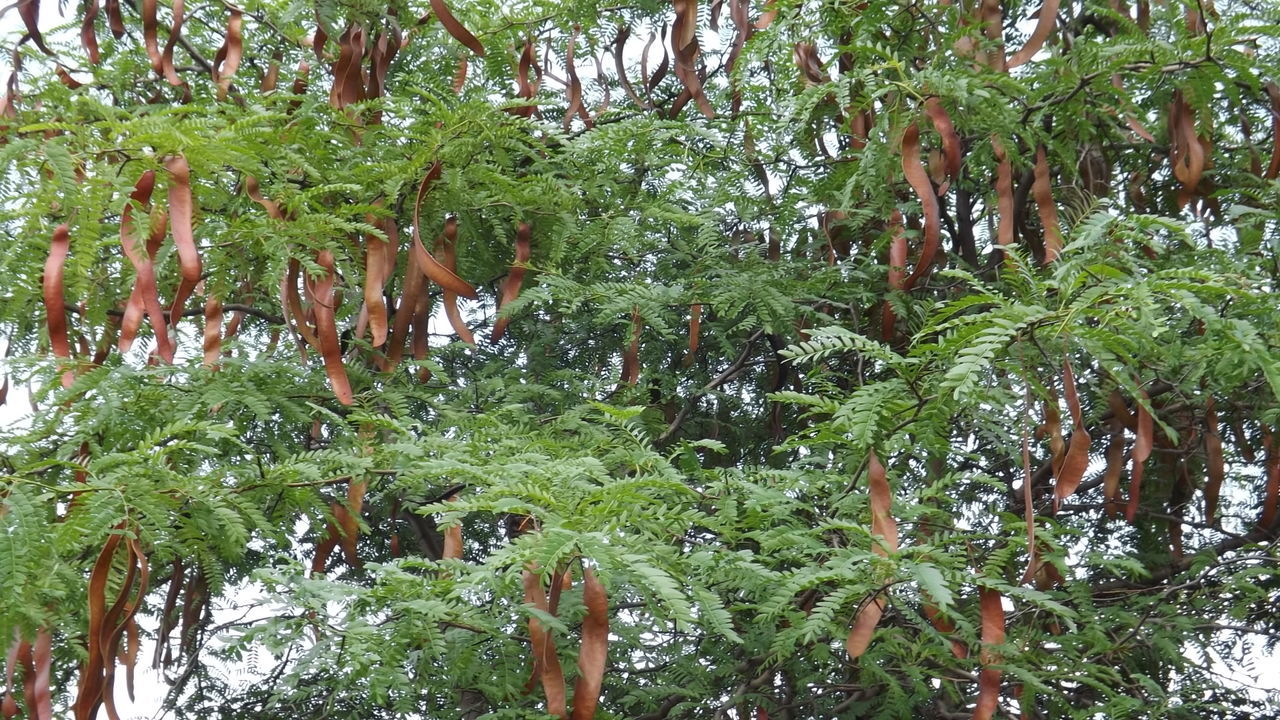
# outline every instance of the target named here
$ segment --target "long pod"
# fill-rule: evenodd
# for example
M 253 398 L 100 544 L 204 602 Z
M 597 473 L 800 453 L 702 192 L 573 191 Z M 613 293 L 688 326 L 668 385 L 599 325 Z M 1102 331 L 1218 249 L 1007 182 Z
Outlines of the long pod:
M 579 675 L 574 688 L 572 720 L 591 720 L 595 718 L 606 664 L 609 628 L 608 603 L 605 588 L 596 577 L 592 569 L 588 566 L 583 573 L 583 600 L 587 613 L 582 624 L 582 637 L 578 660 Z
M 69 227 L 64 223 L 56 228 L 52 237 L 49 254 L 44 267 L 42 285 L 48 335 L 54 356 L 65 362 L 70 360 L 71 356 L 70 346 L 68 338 L 64 292 L 64 265 L 70 250 Z M 69 387 L 74 381 L 74 372 L 66 368 L 61 377 L 62 387 Z
M 193 232 L 193 202 L 190 184 L 190 172 L 188 163 L 183 156 L 178 155 L 167 160 L 165 164 L 172 177 L 168 192 L 170 223 L 179 263 L 180 281 L 170 313 L 170 325 L 175 327 L 182 314 L 184 306 L 200 279 L 202 267 Z
M 446 220 L 442 235 L 437 244 L 443 266 L 447 269 L 452 276 L 456 278 L 456 256 L 457 220 L 456 216 L 450 216 Z M 446 287 L 443 292 L 443 302 L 447 318 L 461 341 L 471 345 L 475 344 L 473 333 L 462 318 L 458 305 L 458 298 L 457 293 Z
M 999 662 L 999 657 L 990 647 L 1005 643 L 1005 621 L 1001 595 L 997 590 L 979 587 L 981 619 L 981 640 L 982 644 L 981 657 L 982 668 L 979 675 L 979 693 L 972 720 L 991 720 L 998 706 L 1000 688 L 1001 670 L 991 666 Z
M 1132 464 L 1128 503 L 1126 510 L 1126 519 L 1133 524 L 1140 503 L 1140 494 L 1145 464 L 1152 451 L 1153 443 L 1153 419 L 1147 408 L 1149 397 L 1144 390 L 1141 396 L 1141 401 L 1137 403 L 1136 418 L 1135 442 L 1132 453 Z
M 891 489 L 887 480 L 887 472 L 873 450 L 868 458 L 868 492 L 872 518 L 871 527 L 873 538 L 872 551 L 882 556 L 897 552 L 899 541 L 896 521 L 891 514 Z M 860 657 L 869 646 L 872 634 L 883 614 L 886 604 L 883 593 L 878 591 L 860 607 L 846 642 L 846 649 L 852 659 Z
M 526 271 L 527 264 L 531 257 L 531 228 L 528 223 L 523 222 L 518 225 L 516 234 L 514 260 L 512 264 L 502 287 L 499 309 L 505 307 L 518 297 Z M 491 334 L 491 341 L 496 342 L 501 339 L 511 319 L 508 315 L 497 319 Z
M 431 9 L 440 20 L 442 25 L 451 36 L 480 56 L 485 56 L 485 49 L 478 39 L 457 20 L 447 5 L 443 0 L 430 0 Z
M 547 713 L 560 718 L 568 718 L 567 714 L 565 681 L 554 642 L 547 630 L 536 617 L 531 616 L 528 622 L 535 670 L 543 688 L 547 703 Z M 532 569 L 526 568 L 522 573 L 525 602 L 543 612 L 550 612 L 548 600 L 539 577 Z
M 1220 491 L 1224 480 L 1224 464 L 1222 443 L 1214 398 L 1210 397 L 1206 403 L 1204 443 L 1205 448 L 1207 479 L 1204 491 L 1205 515 L 1205 522 L 1210 525 L 1214 523 Z
M 1072 369 L 1069 360 L 1064 359 L 1063 368 L 1064 396 L 1073 420 L 1073 431 L 1063 460 L 1055 469 L 1054 503 L 1056 511 L 1062 500 L 1073 494 L 1079 485 L 1088 466 L 1091 438 L 1086 429 Z
M 1056 205 L 1053 198 L 1050 182 L 1050 174 L 1044 146 L 1040 145 L 1037 149 L 1034 173 L 1033 191 L 1044 234 L 1044 264 L 1049 264 L 1058 258 L 1062 248 L 1062 241 Z
M 223 43 L 216 52 L 212 65 L 212 78 L 217 88 L 217 100 L 223 100 L 227 96 L 232 78 L 238 69 L 243 53 L 242 28 L 243 24 L 242 11 L 234 6 L 229 6 L 230 10 L 226 36 Z
M 1055 27 L 1060 0 L 1045 0 L 1038 12 L 1038 19 L 1037 24 L 1026 44 L 1015 53 L 1007 60 L 1006 69 L 1011 69 L 1027 63 L 1043 46 Z
M 136 274 L 135 284 L 121 322 L 119 345 L 121 352 L 127 352 L 134 341 L 144 313 L 150 321 L 157 340 L 157 353 L 167 362 L 172 362 L 174 350 L 168 334 L 167 320 L 159 299 L 154 264 L 154 255 L 162 236 L 149 240 L 146 248 L 139 248 L 135 240 L 132 216 L 135 204 L 140 206 L 150 201 L 155 181 L 155 171 L 148 170 L 140 177 L 130 198 L 125 204 L 121 214 L 120 240 L 124 254 L 134 266 Z
M 222 349 L 222 325 L 223 317 L 222 304 L 215 294 L 209 292 L 204 308 L 203 349 L 203 366 L 212 370 L 218 368 Z
M 920 159 L 919 129 L 914 121 L 904 132 L 901 143 L 901 164 L 905 176 L 921 203 L 924 217 L 923 235 L 920 256 L 914 269 L 902 283 L 902 291 L 907 291 L 914 287 L 917 281 L 929 271 L 940 245 L 940 206 L 927 172 Z
M 394 263 L 395 248 L 387 241 L 372 234 L 367 234 L 366 241 L 364 300 L 368 314 L 373 346 L 378 347 L 386 342 L 388 330 L 388 316 L 384 293 L 388 267 L 388 255 L 392 255 L 391 262 Z
M 441 176 L 442 168 L 440 161 L 436 161 L 428 171 L 419 185 L 413 212 L 413 232 L 414 252 L 417 256 L 419 266 L 428 278 L 446 290 L 471 299 L 477 299 L 476 289 L 457 276 L 453 269 L 447 267 L 439 261 L 427 251 L 421 239 L 421 205 L 430 186 Z
M 316 299 L 314 310 L 316 322 L 316 334 L 326 371 L 335 394 L 339 402 L 344 405 L 352 405 L 353 397 L 341 353 L 340 341 L 336 325 L 334 288 L 335 276 L 335 261 L 332 251 L 325 249 L 318 253 L 316 261 L 325 272 L 323 276 L 312 284 L 312 293 Z M 307 283 L 313 282 L 308 278 Z

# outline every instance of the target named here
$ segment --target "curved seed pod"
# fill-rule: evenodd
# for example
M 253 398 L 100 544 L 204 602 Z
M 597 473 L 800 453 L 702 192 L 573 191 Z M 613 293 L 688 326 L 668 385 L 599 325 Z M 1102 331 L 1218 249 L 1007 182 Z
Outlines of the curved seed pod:
M 16 701 L 13 696 L 13 680 L 18 660 L 19 650 L 22 643 L 19 631 L 15 629 L 14 639 L 10 644 L 6 653 L 5 670 L 5 684 L 3 697 L 0 701 L 0 716 L 8 720 L 15 717 L 19 714 L 19 709 Z
M 574 59 L 574 54 L 578 36 L 580 32 L 580 26 L 575 25 L 567 45 L 565 61 L 565 67 L 567 79 L 567 95 L 566 99 L 567 109 L 562 123 L 564 132 L 569 134 L 573 117 L 578 116 L 582 119 L 586 128 L 591 128 L 593 124 L 590 114 L 586 111 L 583 101 L 582 84 L 577 74 Z
M 528 620 L 535 671 L 542 685 L 547 701 L 547 713 L 562 718 L 568 718 L 565 694 L 565 682 L 553 639 L 537 618 L 531 616 Z M 522 571 L 525 602 L 544 612 L 549 612 L 549 604 L 539 576 L 529 567 Z
M 1153 418 L 1146 408 L 1149 403 L 1147 392 L 1142 391 L 1141 401 L 1137 403 L 1136 416 L 1135 442 L 1132 453 L 1132 465 L 1128 504 L 1126 510 L 1126 518 L 1130 523 L 1134 522 L 1140 502 L 1140 493 L 1145 463 L 1150 455 L 1153 444 Z
M 1061 420 L 1056 397 L 1050 387 L 1049 395 L 1044 404 L 1044 431 L 1049 437 L 1051 456 L 1051 468 L 1056 475 L 1059 466 L 1065 457 L 1066 445 L 1061 428 Z
M 365 34 L 362 26 L 350 25 L 339 38 L 339 57 L 333 68 L 334 81 L 330 93 L 330 103 L 333 107 L 341 109 L 364 99 L 364 82 L 361 64 L 365 49 Z
M 53 714 L 51 696 L 51 660 L 52 650 L 51 646 L 52 638 L 50 630 L 44 626 L 37 630 L 35 640 L 32 647 L 32 664 L 34 671 L 33 685 L 34 689 L 34 706 L 30 708 L 33 720 L 53 720 Z
M 997 590 L 979 587 L 981 618 L 981 638 L 982 644 L 981 661 L 984 666 L 979 675 L 979 694 L 973 716 L 973 720 L 989 720 L 993 717 L 998 705 L 1000 688 L 1001 670 L 989 666 L 999 662 L 999 658 L 990 648 L 995 645 L 1003 644 L 1005 639 L 1005 619 L 1000 594 Z
M 53 71 L 58 77 L 58 82 L 62 83 L 69 90 L 78 90 L 84 86 L 84 82 L 80 82 L 69 73 L 66 68 L 59 64 Z
M 1044 146 L 1037 147 L 1036 163 L 1034 169 L 1033 191 L 1044 234 L 1044 265 L 1053 262 L 1061 254 L 1062 243 L 1057 210 L 1052 194 L 1049 169 Z
M 1006 69 L 1011 69 L 1022 65 L 1029 61 L 1042 47 L 1054 29 L 1056 22 L 1056 16 L 1059 8 L 1060 0 L 1045 0 L 1038 12 L 1038 20 L 1035 28 L 1025 45 L 1010 57 L 1007 62 Z
M 100 55 L 96 32 L 96 20 L 99 13 L 99 8 L 97 0 L 86 0 L 80 35 L 81 44 L 85 51 L 90 64 L 97 65 L 100 61 Z
M 18 12 L 28 34 L 35 45 L 44 53 L 51 56 L 54 54 L 46 45 L 38 26 L 39 8 L 40 0 L 18 0 L 17 5 Z
M 1204 440 L 1206 460 L 1207 480 L 1204 492 L 1205 512 L 1205 522 L 1211 526 L 1214 522 L 1220 491 L 1224 478 L 1224 465 L 1222 444 L 1215 403 L 1211 396 L 1206 403 Z
M 359 568 L 362 564 L 358 556 L 357 547 L 358 538 L 360 533 L 359 522 L 367 489 L 367 482 L 354 480 L 348 485 L 347 500 L 346 505 L 340 505 L 342 512 L 335 516 L 340 534 L 340 545 L 345 559 L 351 567 Z
M 952 636 L 956 628 L 955 624 L 936 607 L 930 604 L 925 604 L 922 609 L 926 617 L 937 631 L 944 636 Z M 965 644 L 953 636 L 950 641 L 951 651 L 954 657 L 958 659 L 964 659 L 968 657 L 968 649 Z
M 998 198 L 998 218 L 997 241 L 1000 246 L 1009 246 L 1015 243 L 1015 207 L 1012 165 L 1001 142 L 993 134 L 991 141 L 998 164 L 997 169 L 996 190 Z
M 161 55 L 161 69 L 166 80 L 173 86 L 181 86 L 185 83 L 177 74 L 173 59 L 174 50 L 181 35 L 181 29 L 184 19 L 184 0 L 173 0 L 171 9 L 172 15 L 172 24 L 169 37 Z
M 125 34 L 125 28 L 123 18 L 121 13 L 119 0 L 105 0 L 105 8 L 108 20 L 108 25 L 114 38 L 119 39 Z
M 899 541 L 896 522 L 891 513 L 891 489 L 887 480 L 887 472 L 873 450 L 868 457 L 868 490 L 871 513 L 871 529 L 873 536 L 878 536 L 880 540 L 874 542 L 871 550 L 882 557 L 897 551 Z M 859 609 L 846 643 L 846 649 L 852 659 L 862 655 L 868 647 L 874 630 L 882 616 L 886 603 L 882 593 L 878 592 Z
M 1027 419 L 1024 421 L 1021 434 L 1023 470 L 1023 486 L 1022 490 L 1024 506 L 1024 522 L 1027 534 L 1028 565 L 1020 581 L 1023 585 L 1029 582 L 1036 573 L 1039 565 L 1037 548 L 1035 536 L 1035 517 L 1033 483 L 1030 455 L 1030 439 L 1027 429 L 1032 406 L 1029 386 L 1026 395 L 1026 411 Z
M 941 137 L 945 162 L 944 166 L 947 177 L 954 182 L 959 178 L 962 160 L 961 153 L 961 140 L 955 129 L 950 117 L 938 97 L 934 96 L 925 101 L 924 109 L 934 128 Z M 939 188 L 938 194 L 945 194 L 946 188 Z
M 684 367 L 688 367 L 693 363 L 699 346 L 700 338 L 700 327 L 703 307 L 701 303 L 695 303 L 690 306 L 690 317 L 688 335 L 688 348 L 685 359 L 682 363 Z
M 207 297 L 204 309 L 203 347 L 203 366 L 215 371 L 219 366 L 219 361 L 221 357 L 222 339 L 222 327 L 223 315 L 221 301 L 212 292 Z
M 852 627 L 846 641 L 846 650 L 851 659 L 856 659 L 867 651 L 874 631 L 883 614 L 885 607 L 885 602 L 882 596 L 878 593 L 863 604 L 858 610 Z
M 537 63 L 536 55 L 531 39 L 526 39 L 518 64 L 517 81 L 518 85 L 517 94 L 521 99 L 532 100 L 536 95 L 540 86 L 541 76 L 541 70 Z M 527 118 L 531 117 L 535 113 L 537 106 L 533 104 L 507 108 L 507 112 Z M 536 71 L 536 78 L 530 82 L 530 70 Z
M 460 95 L 465 85 L 469 67 L 468 59 L 464 56 L 460 56 L 456 70 L 453 79 L 451 88 L 455 94 Z
M 765 4 L 761 15 L 757 19 L 754 24 L 755 30 L 765 30 L 771 25 L 776 18 L 779 12 L 775 0 L 768 0 Z
M 325 573 L 331 553 L 337 546 L 340 539 L 340 534 L 336 526 L 331 523 L 326 526 L 325 537 L 321 542 L 317 544 L 315 555 L 312 564 L 312 576 Z M 340 504 L 334 502 L 331 506 L 331 511 L 336 519 L 345 512 Z
M 401 360 L 410 328 L 423 288 L 425 277 L 417 263 L 417 254 L 409 253 L 406 271 L 404 275 L 402 294 L 388 338 L 386 370 L 391 371 L 395 369 Z
M 411 347 L 413 358 L 417 361 L 425 360 L 429 355 L 429 323 L 432 312 L 432 300 L 424 282 L 421 290 L 417 296 L 416 302 L 412 314 L 412 334 Z M 425 383 L 430 379 L 431 373 L 428 367 L 422 367 L 419 371 L 419 381 Z
M 149 319 L 157 339 L 157 353 L 167 362 L 172 362 L 174 350 L 169 338 L 164 310 L 159 299 L 154 266 L 154 256 L 160 242 L 149 241 L 145 250 L 138 247 L 134 237 L 132 217 L 134 203 L 141 205 L 149 202 L 154 188 L 155 172 L 148 169 L 139 179 L 129 201 L 124 206 L 121 217 L 120 238 L 123 251 L 135 268 L 136 276 L 134 287 L 122 318 L 119 346 L 122 353 L 130 349 L 141 323 L 144 311 Z
M 1208 151 L 1211 147 L 1206 139 L 1200 137 L 1195 129 L 1194 111 L 1180 90 L 1175 93 L 1169 116 L 1170 158 L 1174 175 L 1183 186 L 1178 195 L 1179 206 L 1185 206 L 1198 192 L 1198 188 L 1207 165 Z
M 326 371 L 338 401 L 345 406 L 353 403 L 353 397 L 349 382 L 341 356 L 340 341 L 336 326 L 335 303 L 333 288 L 335 277 L 335 261 L 332 252 L 326 249 L 318 253 L 316 261 L 325 271 L 325 276 L 312 284 L 312 293 L 316 299 L 314 310 L 316 322 L 316 334 Z M 309 277 L 306 282 L 312 283 Z
M 72 357 L 68 338 L 64 292 L 64 265 L 70 249 L 69 226 L 64 222 L 56 228 L 53 234 L 49 254 L 44 267 L 42 286 L 50 345 L 54 355 L 61 360 L 68 361 Z M 62 373 L 61 380 L 63 387 L 68 387 L 74 382 L 74 373 L 68 369 Z
M 223 100 L 228 93 L 232 78 L 238 69 L 242 56 L 243 47 L 242 40 L 242 13 L 240 9 L 230 5 L 230 14 L 226 36 L 223 44 L 216 53 L 212 65 L 212 78 L 217 87 L 217 100 Z
M 1118 388 L 1112 390 L 1108 397 L 1108 406 L 1113 418 L 1117 421 L 1125 428 L 1131 431 L 1136 431 L 1136 421 L 1133 415 Z
M 1089 463 L 1089 453 L 1091 438 L 1086 430 L 1074 377 L 1069 360 L 1064 360 L 1063 368 L 1064 396 L 1073 421 L 1073 430 L 1069 445 L 1062 462 L 1055 470 L 1054 502 L 1056 511 L 1062 500 L 1074 493 L 1081 481 Z
M 671 41 L 675 62 L 675 74 L 691 97 L 695 101 L 703 115 L 710 119 L 715 117 L 715 113 L 703 90 L 702 81 L 698 74 L 696 63 L 700 50 L 697 38 L 697 0 L 674 0 L 675 18 L 672 28 Z
M 455 216 L 450 216 L 446 221 L 442 235 L 437 244 L 437 249 L 441 256 L 441 263 L 451 276 L 456 277 L 456 255 L 455 251 L 457 232 L 457 220 Z M 443 294 L 443 301 L 446 315 L 452 327 L 461 341 L 473 345 L 475 344 L 474 337 L 471 331 L 462 318 L 458 306 L 458 298 L 456 293 L 445 287 Z
M 73 708 L 75 720 L 88 720 L 94 716 L 101 702 L 103 686 L 103 671 L 101 642 L 105 634 L 107 584 L 114 557 L 122 536 L 118 534 L 110 534 L 92 569 L 88 585 L 88 651 L 87 658 L 82 666 L 78 692 Z
M 515 260 L 509 271 L 502 288 L 499 309 L 506 306 L 518 297 L 526 271 L 526 267 L 531 257 L 531 228 L 528 223 L 522 222 L 517 227 L 515 246 Z M 495 323 L 491 336 L 491 342 L 497 342 L 501 338 L 510 322 L 510 316 L 499 317 Z
M 900 212 L 895 209 L 891 216 L 890 223 L 892 236 L 889 250 L 887 286 L 890 292 L 902 291 L 903 287 L 908 248 L 903 226 L 903 218 Z M 882 315 L 882 332 L 884 340 L 888 342 L 893 339 L 896 322 L 896 314 L 887 296 L 884 301 Z
M 431 9 L 448 33 L 465 46 L 480 56 L 485 56 L 484 48 L 478 39 L 463 26 L 451 12 L 444 0 L 430 0 Z
M 144 46 L 152 68 L 159 75 L 163 75 L 163 57 L 158 44 L 157 0 L 141 0 Z
M 872 518 L 872 533 L 883 538 L 872 550 L 885 557 L 889 552 L 898 552 L 899 542 L 896 522 L 891 513 L 891 489 L 887 480 L 887 472 L 873 451 L 869 455 L 868 488 Z
M 1280 500 L 1280 433 L 1274 433 L 1267 431 L 1264 436 L 1264 444 L 1266 452 L 1266 460 L 1265 473 L 1266 481 L 1263 507 L 1259 523 L 1262 528 L 1269 529 L 1274 525 Z
M 456 524 L 451 526 L 444 531 L 444 540 L 442 558 L 447 559 L 461 559 L 463 552 L 462 529 L 460 524 Z M 457 500 L 457 494 L 452 494 L 446 501 L 453 502 Z
M 582 624 L 582 637 L 578 660 L 579 675 L 574 688 L 571 720 L 591 720 L 595 719 L 607 658 L 609 617 L 606 591 L 589 566 L 583 572 L 583 601 L 587 612 Z
M 812 43 L 800 42 L 793 45 L 793 57 L 801 71 L 801 76 L 806 88 L 827 83 L 831 80 L 822 69 L 823 63 L 817 52 L 816 48 Z
M 159 617 L 159 624 L 156 636 L 156 647 L 152 662 L 153 669 L 159 669 L 163 666 L 167 666 L 169 653 L 169 636 L 176 624 L 175 612 L 178 598 L 180 594 L 184 579 L 183 566 L 181 559 L 175 558 L 173 562 L 173 570 L 171 574 L 169 586 L 163 607 Z
M 441 163 L 437 160 L 428 171 L 420 183 L 414 206 L 413 216 L 414 224 L 413 234 L 414 248 L 420 267 L 430 280 L 441 286 L 445 290 L 460 296 L 474 299 L 478 297 L 474 288 L 456 275 L 453 269 L 446 267 L 427 251 L 421 240 L 421 224 L 420 213 L 422 202 L 430 186 L 440 177 L 442 170 Z M 456 229 L 456 218 L 454 222 Z
M 639 341 L 643 327 L 642 320 L 638 307 L 633 307 L 632 314 L 632 326 L 631 339 L 629 344 L 624 352 L 620 382 L 624 385 L 634 385 L 639 379 L 639 361 L 638 357 Z
M 201 261 L 195 243 L 193 231 L 193 203 L 190 181 L 189 165 L 183 156 L 177 155 L 166 161 L 165 165 L 172 177 L 168 192 L 169 209 L 172 234 L 177 251 L 180 275 L 180 281 L 170 313 L 170 325 L 176 326 L 182 314 L 184 305 L 201 277 Z M 182 1 L 178 0 L 175 7 Z
M 1103 491 L 1106 504 L 1106 515 L 1111 516 L 1119 515 L 1121 506 L 1119 498 L 1120 478 L 1123 471 L 1125 458 L 1125 434 L 1122 426 L 1113 420 L 1110 440 L 1106 454 L 1106 466 L 1103 479 Z
M 920 158 L 919 130 L 917 124 L 913 122 L 904 132 L 901 143 L 901 162 L 904 175 L 920 200 L 924 217 L 922 245 L 919 259 L 914 269 L 903 282 L 902 288 L 904 292 L 914 287 L 917 281 L 930 270 L 940 242 L 940 208 L 931 182 Z
M 290 258 L 287 264 L 285 276 L 282 281 L 282 306 L 287 322 L 292 318 L 292 325 L 302 337 L 306 344 L 316 349 L 320 349 L 320 342 L 308 323 L 302 304 L 298 288 L 298 282 L 301 271 L 301 263 L 295 258 Z
M 370 233 L 366 238 L 366 276 L 363 291 L 365 306 L 367 310 L 374 348 L 383 345 L 386 341 L 388 329 L 387 323 L 388 319 L 384 292 L 389 261 L 393 264 L 395 248 L 389 245 L 388 241 L 382 239 Z
M 625 52 L 625 45 L 630 36 L 631 30 L 629 26 L 620 24 L 613 45 L 613 57 L 617 76 L 622 89 L 631 100 L 639 107 L 649 107 L 645 100 L 640 97 L 627 76 L 624 56 Z

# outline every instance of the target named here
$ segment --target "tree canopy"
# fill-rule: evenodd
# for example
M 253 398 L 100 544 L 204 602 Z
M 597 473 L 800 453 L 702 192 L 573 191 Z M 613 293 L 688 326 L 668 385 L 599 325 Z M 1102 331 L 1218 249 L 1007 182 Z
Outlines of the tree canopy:
M 1280 636 L 1277 507 L 1280 502 L 1280 7 L 1255 0 L 731 0 L 613 3 L 579 0 L 81 1 L 59 18 L 48 0 L 16 0 L 0 112 L 0 329 L 9 404 L 29 390 L 30 416 L 0 430 L 0 644 L 6 651 L 3 718 L 113 717 L 140 664 L 162 670 L 169 718 L 509 718 L 1255 718 L 1273 711 L 1279 694 L 1248 679 Z

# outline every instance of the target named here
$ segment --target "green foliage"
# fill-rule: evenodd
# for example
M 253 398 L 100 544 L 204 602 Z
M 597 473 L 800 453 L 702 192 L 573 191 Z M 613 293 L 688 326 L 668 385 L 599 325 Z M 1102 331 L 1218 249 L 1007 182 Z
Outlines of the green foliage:
M 1002 42 L 986 37 L 970 3 L 783 1 L 741 5 L 757 25 L 733 61 L 737 0 L 697 5 L 698 71 L 715 117 L 702 116 L 675 72 L 658 77 L 671 4 L 460 0 L 448 6 L 486 49 L 483 59 L 464 47 L 423 3 L 250 1 L 244 9 L 244 59 L 224 100 L 206 71 L 223 42 L 229 5 L 187 3 L 175 87 L 150 67 L 138 8 L 121 3 L 129 33 L 116 40 L 99 17 L 100 63 L 88 62 L 72 25 L 45 30 L 56 57 L 8 37 L 22 63 L 11 114 L 0 115 L 0 326 L 11 389 L 0 427 L 0 639 L 54 631 L 53 706 L 69 715 L 88 648 L 90 574 L 110 535 L 136 539 L 152 571 L 138 614 L 145 653 L 164 645 L 168 717 L 548 718 L 530 641 L 535 623 L 548 632 L 572 695 L 589 614 L 582 587 L 589 568 L 607 588 L 610 635 L 598 718 L 939 718 L 971 715 L 983 669 L 1001 670 L 1000 713 L 1038 718 L 1260 718 L 1280 701 L 1267 667 L 1280 634 L 1275 508 L 1280 415 L 1280 181 L 1267 177 L 1276 130 L 1280 13 L 1264 2 L 1150 3 L 1148 24 L 1119 2 L 1062 2 L 1053 34 L 1030 62 L 1005 72 L 976 56 L 1021 48 L 1039 3 L 1003 2 Z M 138 177 L 157 171 L 153 208 L 133 207 L 136 225 L 172 207 L 166 160 L 180 153 L 190 164 L 202 287 L 170 329 L 180 349 L 173 365 L 156 360 L 150 320 L 125 354 L 114 337 L 138 274 L 120 247 L 121 218 Z M 427 341 L 392 368 L 366 328 L 367 248 L 385 239 L 397 257 L 382 295 L 402 314 L 414 231 L 432 253 L 449 216 L 457 218 L 456 273 L 479 291 L 459 309 L 478 342 L 462 343 L 440 309 L 450 300 L 432 283 Z M 281 286 L 293 262 L 311 282 L 325 278 L 320 252 L 336 257 L 334 314 L 354 403 L 337 401 L 320 352 L 301 341 Z M 407 39 L 387 69 L 384 94 L 337 108 L 330 98 L 346 29 Z M 1131 523 L 1108 509 L 1103 480 L 1113 431 L 1133 450 L 1139 408 L 1152 415 L 1154 446 Z M 63 271 L 71 361 L 52 359 L 44 279 L 51 234 L 67 222 L 72 246 Z M 940 203 L 941 242 L 931 268 L 920 268 L 928 207 L 903 173 L 902 134 L 914 122 Z M 1049 406 L 1072 442 L 1075 412 L 1093 440 L 1079 490 L 1055 501 Z M 211 295 L 242 316 L 212 369 L 199 361 L 203 300 Z M 1214 401 L 1226 475 L 1215 518 L 1205 516 L 1207 405 Z M 871 454 L 886 467 L 898 550 L 872 527 Z M 1064 250 L 1046 263 L 1047 217 L 1032 170 L 1043 146 Z M 500 304 L 518 222 L 531 225 L 532 248 L 519 296 Z M 1175 158 L 1190 146 L 1169 117 L 1180 102 L 1206 161 L 1201 179 L 1186 184 Z M 879 599 L 886 607 L 865 654 L 850 659 L 844 644 L 857 615 Z M 176 245 L 166 237 L 154 258 L 160 299 L 168 309 L 181 276 Z M 946 110 L 963 154 L 960 174 L 945 177 L 946 139 L 923 112 L 930 97 Z M 1004 601 L 1005 641 L 986 646 L 978 589 L 997 590 Z M 517 97 L 520 49 L 532 39 L 542 84 L 531 102 Z M 571 106 L 565 57 L 573 41 L 584 112 Z M 897 232 L 906 241 L 908 288 L 888 267 Z M 1013 197 L 1000 198 L 996 141 L 1009 156 Z M 359 535 L 317 562 L 353 510 Z M 526 601 L 527 573 L 557 600 L 554 610 Z M 619 61 L 638 102 L 624 87 L 612 57 L 620 26 L 632 32 Z M 167 641 L 159 636 L 174 568 L 179 578 Z M 124 587 L 124 559 L 108 567 L 107 601 Z M 414 208 L 423 178 L 438 161 L 443 171 Z M 1080 407 L 1065 396 L 1064 363 L 1074 374 Z M 251 177 L 283 220 L 249 196 Z M 803 66 L 803 42 L 813 45 L 819 77 Z M 487 337 L 497 317 L 511 320 L 501 341 Z M 1041 567 L 1027 577 L 1030 530 Z M 174 5 L 160 2 L 162 47 Z M 461 557 L 444 556 L 456 527 Z M 1208 11 L 1206 33 L 1187 20 Z M 1006 221 L 1017 242 L 997 244 Z

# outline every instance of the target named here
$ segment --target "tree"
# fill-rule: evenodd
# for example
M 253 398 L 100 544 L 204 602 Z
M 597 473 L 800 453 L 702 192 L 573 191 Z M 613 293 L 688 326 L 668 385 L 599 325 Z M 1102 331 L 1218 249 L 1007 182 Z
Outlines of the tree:
M 172 685 L 164 704 L 171 717 L 676 718 L 1263 717 L 1279 698 L 1246 678 L 1280 635 L 1276 504 L 1280 498 L 1280 312 L 1275 303 L 1280 247 L 1280 10 L 1268 2 L 1183 0 L 904 1 L 430 2 L 81 3 L 62 21 L 35 0 L 17 0 L 22 26 L 0 111 L 0 315 L 8 383 L 30 386 L 31 416 L 0 434 L 0 637 L 8 650 L 4 717 L 114 716 L 119 688 L 151 654 Z

